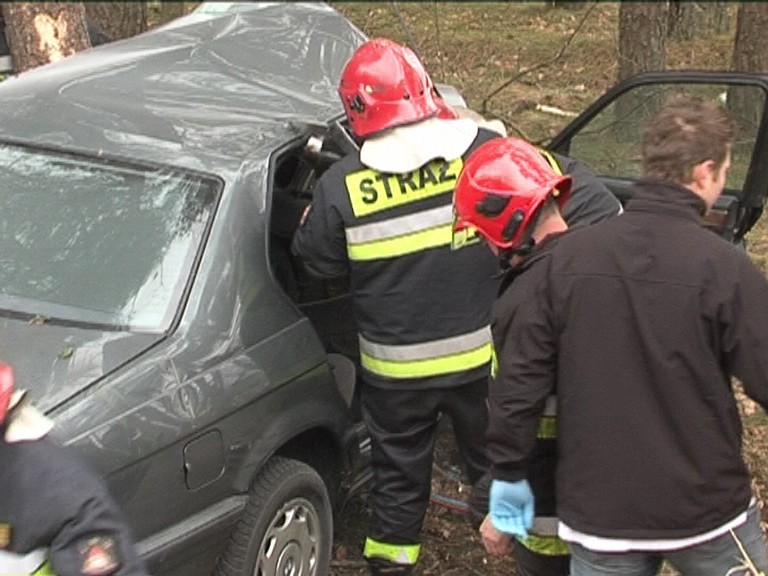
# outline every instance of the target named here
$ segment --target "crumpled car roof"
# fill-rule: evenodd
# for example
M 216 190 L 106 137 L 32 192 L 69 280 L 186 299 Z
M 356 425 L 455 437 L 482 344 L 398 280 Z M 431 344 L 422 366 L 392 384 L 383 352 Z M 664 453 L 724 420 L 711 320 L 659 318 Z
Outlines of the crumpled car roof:
M 334 9 L 322 4 L 266 3 L 236 4 L 221 14 L 193 14 L 141 35 L 90 49 L 59 62 L 23 73 L 0 83 L 0 139 L 9 139 L 136 160 L 153 161 L 191 169 L 235 172 L 245 159 L 264 159 L 276 148 L 297 136 L 297 122 L 326 122 L 343 112 L 336 88 L 343 65 L 366 36 Z

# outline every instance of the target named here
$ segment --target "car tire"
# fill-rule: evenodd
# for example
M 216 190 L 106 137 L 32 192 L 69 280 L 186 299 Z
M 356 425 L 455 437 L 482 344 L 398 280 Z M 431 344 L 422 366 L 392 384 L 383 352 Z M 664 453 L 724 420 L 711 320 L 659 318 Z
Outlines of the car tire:
M 242 517 L 236 526 L 224 552 L 219 560 L 216 575 L 221 576 L 326 576 L 330 562 L 333 533 L 333 513 L 327 487 L 317 472 L 307 464 L 282 457 L 273 457 L 263 468 L 251 487 L 247 504 Z

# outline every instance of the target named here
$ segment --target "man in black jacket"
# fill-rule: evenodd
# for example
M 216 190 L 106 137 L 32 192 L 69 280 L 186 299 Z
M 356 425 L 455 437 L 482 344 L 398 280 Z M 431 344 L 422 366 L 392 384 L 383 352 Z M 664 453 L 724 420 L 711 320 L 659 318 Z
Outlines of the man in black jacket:
M 14 375 L 9 365 L 0 362 L 0 574 L 50 576 L 148 576 L 147 572 L 136 554 L 131 534 L 118 508 L 101 480 L 67 448 L 57 444 L 46 436 L 53 424 L 27 402 L 23 393 L 14 389 Z
M 717 104 L 683 96 L 665 105 L 643 133 L 642 154 L 644 174 L 622 216 L 566 235 L 550 253 L 546 281 L 509 325 L 524 345 L 499 359 L 508 378 L 490 390 L 489 448 L 495 481 L 520 482 L 528 476 L 527 464 L 543 404 L 557 381 L 559 454 L 556 479 L 560 536 L 571 543 L 571 575 L 657 574 L 665 560 L 686 576 L 722 576 L 749 561 L 760 571 L 768 570 L 765 541 L 760 528 L 760 512 L 751 494 L 749 474 L 741 455 L 741 426 L 731 386 L 732 376 L 740 379 L 747 394 L 765 408 L 768 404 L 768 281 L 744 252 L 702 227 L 702 215 L 713 206 L 725 184 L 734 134 L 732 118 Z M 511 497 L 504 502 L 523 530 L 528 522 L 521 512 L 532 505 L 526 497 Z

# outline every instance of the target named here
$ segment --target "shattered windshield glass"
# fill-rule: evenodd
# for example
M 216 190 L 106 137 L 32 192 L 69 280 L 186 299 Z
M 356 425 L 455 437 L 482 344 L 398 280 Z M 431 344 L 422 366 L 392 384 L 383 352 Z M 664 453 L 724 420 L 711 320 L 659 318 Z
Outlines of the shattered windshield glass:
M 176 313 L 211 216 L 216 196 L 216 183 L 195 175 L 114 165 L 95 160 L 0 144 L 0 313 L 45 321 L 92 325 L 108 328 L 158 332 L 167 330 Z

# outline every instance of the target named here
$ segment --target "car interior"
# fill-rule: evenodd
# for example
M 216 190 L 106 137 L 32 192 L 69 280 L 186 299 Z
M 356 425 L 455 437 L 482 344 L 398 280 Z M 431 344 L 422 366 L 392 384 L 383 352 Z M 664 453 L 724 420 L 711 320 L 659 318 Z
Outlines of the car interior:
M 348 276 L 326 278 L 315 275 L 291 253 L 291 240 L 305 209 L 311 202 L 314 184 L 318 177 L 333 163 L 349 152 L 358 148 L 341 121 L 330 123 L 298 127 L 306 136 L 296 145 L 276 156 L 273 167 L 272 208 L 270 227 L 270 263 L 276 280 L 313 325 L 324 346 L 338 383 L 346 400 L 351 403 L 354 391 L 359 357 L 357 334 L 353 313 Z

